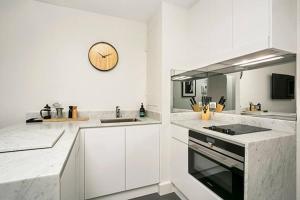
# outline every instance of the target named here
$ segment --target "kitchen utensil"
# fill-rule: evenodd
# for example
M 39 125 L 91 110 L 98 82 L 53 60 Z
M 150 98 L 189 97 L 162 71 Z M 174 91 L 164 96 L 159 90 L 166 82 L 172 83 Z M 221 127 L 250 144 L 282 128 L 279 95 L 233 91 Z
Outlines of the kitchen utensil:
M 194 97 L 192 97 L 193 103 L 196 104 L 197 104 L 197 103 Z
M 63 109 L 65 108 L 56 108 L 57 116 L 57 118 L 63 118 Z
M 72 116 L 73 106 L 69 106 L 68 118 L 72 118 Z
M 78 117 L 78 113 L 77 106 L 73 106 L 72 113 L 72 119 L 77 119 Z
M 51 119 L 51 108 L 47 103 L 46 105 L 40 112 L 40 114 L 41 118 L 46 119 Z
M 43 120 L 42 119 L 34 118 L 29 118 L 31 119 L 27 119 L 26 122 L 27 123 L 34 123 L 43 122 Z
M 191 105 L 194 105 L 195 104 L 192 98 L 190 98 Z

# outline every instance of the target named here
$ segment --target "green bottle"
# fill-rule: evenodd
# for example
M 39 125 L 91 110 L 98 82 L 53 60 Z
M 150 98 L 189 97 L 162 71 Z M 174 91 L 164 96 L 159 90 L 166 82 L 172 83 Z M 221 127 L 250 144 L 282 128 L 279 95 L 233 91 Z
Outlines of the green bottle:
M 141 104 L 140 113 L 140 117 L 145 117 L 146 113 L 146 112 L 144 108 L 143 103 Z

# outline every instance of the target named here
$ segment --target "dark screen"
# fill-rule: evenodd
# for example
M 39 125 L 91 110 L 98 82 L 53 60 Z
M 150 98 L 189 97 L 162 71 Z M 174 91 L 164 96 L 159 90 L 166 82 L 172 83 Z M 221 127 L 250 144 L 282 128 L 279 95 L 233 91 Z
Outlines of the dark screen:
M 272 77 L 272 99 L 294 99 L 295 80 L 294 76 L 287 75 L 281 74 L 274 74 L 273 72 Z

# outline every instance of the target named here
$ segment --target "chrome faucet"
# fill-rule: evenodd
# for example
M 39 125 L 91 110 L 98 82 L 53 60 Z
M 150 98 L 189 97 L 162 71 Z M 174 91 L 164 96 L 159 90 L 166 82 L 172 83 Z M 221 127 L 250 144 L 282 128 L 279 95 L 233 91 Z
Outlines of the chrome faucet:
M 120 107 L 118 106 L 116 106 L 116 118 L 120 118 L 121 116 Z

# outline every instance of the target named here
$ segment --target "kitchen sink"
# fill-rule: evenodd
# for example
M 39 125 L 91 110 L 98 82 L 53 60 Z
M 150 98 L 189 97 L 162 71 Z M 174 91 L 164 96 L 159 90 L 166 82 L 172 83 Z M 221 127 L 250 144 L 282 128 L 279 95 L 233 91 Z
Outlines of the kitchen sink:
M 133 122 L 139 122 L 140 120 L 136 118 L 116 118 L 112 119 L 103 119 L 99 120 L 102 122 L 100 123 L 118 123 Z

